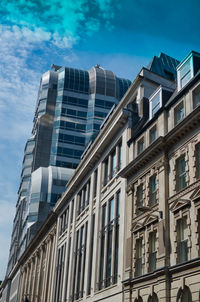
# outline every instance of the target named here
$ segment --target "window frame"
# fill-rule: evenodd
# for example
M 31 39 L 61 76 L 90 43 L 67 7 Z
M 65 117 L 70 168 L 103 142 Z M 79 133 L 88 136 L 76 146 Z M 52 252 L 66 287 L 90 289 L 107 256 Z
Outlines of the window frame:
M 157 246 L 156 248 L 157 242 L 157 230 L 155 230 L 149 233 L 149 258 L 148 256 L 149 262 L 149 272 L 152 272 L 156 270 L 157 264 Z M 154 243 L 153 241 L 154 239 Z
M 186 262 L 187 260 L 188 262 L 188 256 L 189 252 L 188 247 L 188 239 L 189 239 L 187 235 L 185 236 L 184 232 L 187 232 L 188 228 L 187 221 L 187 216 L 183 216 L 183 217 L 179 219 L 178 218 L 176 222 L 177 232 L 177 264 Z
M 157 204 L 157 193 L 158 187 L 157 174 L 153 174 L 149 179 L 149 206 L 151 207 Z M 153 185 L 153 181 L 155 180 L 155 182 Z M 153 187 L 155 183 L 155 188 L 153 188 Z
M 182 190 L 187 187 L 186 172 L 186 164 L 185 155 L 186 154 L 182 155 L 178 158 L 176 160 L 176 191 L 178 192 Z M 179 173 L 178 173 L 179 171 L 179 167 L 177 166 L 182 165 L 181 162 L 183 159 L 184 161 L 184 171 L 182 171 Z M 184 185 L 180 183 L 183 182 L 184 182 Z
M 144 136 L 140 138 L 137 142 L 137 155 L 140 155 L 144 150 L 145 149 Z
M 158 137 L 157 124 L 155 124 L 149 131 L 149 144 L 152 144 Z M 154 137 L 155 138 L 152 138 L 152 134 L 154 130 L 156 134 Z
M 184 119 L 185 115 L 185 107 L 184 100 L 180 101 L 177 105 L 177 106 L 174 107 L 174 123 L 175 127 L 177 125 Z M 183 115 L 180 109 L 181 107 L 183 110 Z
M 140 237 L 136 239 L 135 246 L 135 277 L 136 275 L 138 277 L 142 275 L 142 255 L 143 245 L 142 247 L 143 243 L 143 239 L 144 238 Z

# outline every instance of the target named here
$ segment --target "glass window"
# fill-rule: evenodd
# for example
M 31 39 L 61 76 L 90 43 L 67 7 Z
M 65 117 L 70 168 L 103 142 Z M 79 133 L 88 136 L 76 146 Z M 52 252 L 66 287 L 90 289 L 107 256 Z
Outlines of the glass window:
M 104 180 L 103 181 L 104 185 L 106 185 L 108 181 L 108 157 L 104 162 Z
M 139 214 L 142 212 L 139 210 L 140 209 L 138 208 L 143 206 L 143 186 L 142 184 L 137 187 L 137 191 L 136 196 L 137 194 L 136 199 L 137 197 L 136 206 L 136 213 Z
M 111 165 L 110 178 L 112 179 L 115 175 L 117 171 L 117 164 L 116 151 L 114 151 L 111 155 Z
M 103 287 L 107 287 L 117 282 L 118 274 L 118 259 L 119 237 L 119 223 L 120 191 L 115 194 L 115 196 L 111 199 L 110 199 L 108 203 L 104 204 L 102 208 L 101 226 L 100 253 L 100 260 L 99 281 L 99 289 L 102 289 Z M 112 270 L 114 274 L 112 277 Z
M 140 139 L 137 144 L 138 150 L 138 156 L 144 149 L 144 137 Z
M 189 81 L 191 78 L 191 67 L 190 62 L 192 61 L 188 60 L 181 68 L 179 72 L 180 72 L 180 88 L 184 87 Z
M 101 240 L 100 257 L 100 262 L 99 279 L 99 289 L 102 289 L 103 287 L 103 283 L 104 263 L 104 258 L 105 242 L 105 233 L 106 217 L 106 206 L 105 204 L 102 208 L 102 212 L 101 225 Z
M 187 219 L 188 218 L 184 217 L 183 218 L 177 221 L 177 252 L 178 257 L 177 262 L 180 263 L 184 262 L 188 260 L 188 244 L 187 227 Z
M 157 202 L 156 196 L 157 194 L 157 182 L 156 175 L 154 175 L 150 178 L 149 189 L 149 196 L 150 206 L 152 206 L 156 204 Z
M 118 170 L 120 170 L 122 166 L 122 143 L 120 142 L 118 146 Z
M 184 117 L 184 106 L 182 101 L 174 110 L 174 120 L 176 126 Z
M 176 181 L 177 191 L 179 191 L 185 188 L 187 184 L 186 181 L 186 167 L 185 156 L 184 158 L 183 156 L 178 159 L 177 158 L 176 165 Z
M 193 93 L 193 108 L 195 109 L 200 103 L 200 86 L 196 88 Z
M 156 248 L 156 231 L 152 232 L 151 231 L 149 238 L 149 272 L 154 271 L 156 268 L 156 253 L 157 255 Z
M 195 149 L 195 153 L 196 163 L 195 162 L 196 170 L 196 178 L 199 179 L 200 177 L 200 143 L 196 145 Z
M 152 111 L 152 117 L 154 116 L 156 112 L 160 109 L 161 105 L 160 107 L 160 92 L 157 92 L 159 93 L 155 95 L 151 101 Z
M 151 130 L 150 128 L 149 137 L 150 144 L 154 142 L 157 138 L 157 128 L 155 125 Z
M 94 191 L 93 195 L 94 193 L 93 197 L 95 198 L 96 197 L 97 189 L 97 184 L 98 170 L 96 169 L 94 173 Z
M 136 276 L 141 276 L 142 274 L 142 238 L 140 238 L 136 240 L 136 255 L 135 270 Z
M 109 217 L 108 218 L 110 223 L 114 218 L 114 199 L 111 199 L 109 203 Z

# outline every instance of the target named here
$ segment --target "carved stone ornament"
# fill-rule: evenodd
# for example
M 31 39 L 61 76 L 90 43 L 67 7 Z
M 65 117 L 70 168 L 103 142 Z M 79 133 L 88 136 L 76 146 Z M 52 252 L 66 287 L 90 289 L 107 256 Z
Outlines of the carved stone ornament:
M 196 202 L 200 200 L 200 187 L 197 187 L 191 195 L 190 198 L 193 202 Z
M 157 221 L 158 221 L 158 216 L 153 214 L 149 214 L 144 221 L 143 225 L 146 226 Z
M 133 233 L 138 231 L 144 227 L 143 224 L 144 223 L 135 222 L 133 225 L 131 230 Z
M 179 210 L 185 207 L 190 206 L 191 202 L 190 200 L 186 199 L 177 199 L 177 200 L 173 202 L 172 207 L 171 205 L 170 209 L 174 214 L 174 212 Z

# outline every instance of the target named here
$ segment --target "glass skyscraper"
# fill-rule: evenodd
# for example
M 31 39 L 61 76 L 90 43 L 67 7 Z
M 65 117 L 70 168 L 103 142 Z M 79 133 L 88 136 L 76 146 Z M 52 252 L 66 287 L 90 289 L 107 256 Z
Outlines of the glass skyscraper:
M 29 241 L 36 232 L 64 190 L 69 179 L 80 162 L 81 156 L 86 146 L 90 141 L 94 140 L 100 129 L 102 122 L 112 107 L 116 105 L 127 90 L 131 83 L 129 80 L 117 78 L 112 71 L 105 70 L 98 65 L 87 71 L 53 65 L 52 70 L 45 73 L 41 79 L 33 124 L 32 135 L 27 141 L 24 152 L 24 158 L 22 166 L 21 179 L 16 207 L 16 213 L 13 224 L 13 228 L 7 273 L 9 273 L 16 262 L 25 249 Z

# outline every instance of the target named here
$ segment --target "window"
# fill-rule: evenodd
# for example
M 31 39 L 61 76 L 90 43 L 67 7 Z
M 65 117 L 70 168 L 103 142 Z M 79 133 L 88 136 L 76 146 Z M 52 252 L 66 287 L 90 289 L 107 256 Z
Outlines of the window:
M 94 173 L 94 180 L 93 195 L 94 199 L 96 197 L 97 189 L 97 182 L 98 174 L 98 170 L 96 169 Z
M 77 213 L 78 215 L 86 208 L 89 203 L 90 193 L 90 179 L 87 183 L 81 190 L 78 194 L 78 204 Z
M 105 204 L 102 206 L 101 226 L 100 253 L 99 285 L 99 289 L 101 289 L 117 282 L 118 268 L 118 259 L 119 237 L 119 226 L 120 204 L 120 191 L 116 195 Z
M 180 263 L 184 262 L 188 260 L 188 244 L 187 227 L 187 217 L 183 217 L 183 218 L 178 220 L 177 223 L 177 253 L 178 259 L 177 257 L 177 262 Z
M 156 199 L 157 191 L 157 182 L 156 175 L 152 175 L 154 176 L 150 177 L 149 184 L 149 200 L 150 206 L 154 206 L 157 202 L 157 197 Z
M 121 160 L 122 154 L 122 146 L 121 142 L 120 142 L 106 159 L 103 163 L 104 167 L 103 185 L 105 186 L 108 182 L 110 180 L 115 177 L 116 173 L 121 169 L 121 164 L 122 158 Z
M 142 298 L 141 297 L 140 295 L 139 297 L 134 300 L 134 302 L 143 302 Z
M 59 248 L 58 252 L 57 261 L 56 272 L 55 289 L 55 294 L 54 292 L 55 297 L 54 301 L 61 301 L 62 292 L 63 282 L 64 272 L 64 268 L 66 244 L 65 244 L 60 248 Z
M 79 299 L 83 297 L 84 280 L 85 274 L 85 259 L 86 253 L 87 233 L 88 224 L 87 222 L 77 231 L 76 236 L 76 243 L 74 257 L 74 267 L 73 276 L 72 297 L 72 301 Z M 55 301 L 59 301 L 61 300 L 57 300 Z
M 200 143 L 196 145 L 195 150 L 195 155 L 196 161 L 195 159 L 196 163 L 195 161 L 196 171 L 196 178 L 199 179 L 200 177 Z
M 144 149 L 144 137 L 140 139 L 137 144 L 138 150 L 138 156 Z
M 114 198 L 109 201 L 108 210 L 108 230 L 107 237 L 108 235 L 107 247 L 107 251 L 106 268 L 106 276 L 105 285 L 106 287 L 110 285 L 111 283 L 111 271 L 112 253 L 112 243 L 114 220 Z
M 200 103 L 200 86 L 199 86 L 194 90 L 193 95 L 193 108 L 195 109 Z
M 174 113 L 174 122 L 176 126 L 184 117 L 184 106 L 182 101 L 176 108 L 175 106 Z
M 95 214 L 93 214 L 92 219 L 92 225 L 90 241 L 90 259 L 88 269 L 89 277 L 88 275 L 87 286 L 87 294 L 89 295 L 91 292 L 91 287 L 92 273 L 93 257 L 93 251 L 94 239 L 94 235 L 95 219 Z
M 186 181 L 186 167 L 185 156 L 184 158 L 183 156 L 178 159 L 177 158 L 176 167 L 176 181 L 177 191 L 179 191 L 185 188 L 187 184 Z
M 150 128 L 149 136 L 149 140 L 150 144 L 154 142 L 157 138 L 157 129 L 156 124 L 151 130 Z
M 111 164 L 110 179 L 111 179 L 116 175 L 117 169 L 117 164 L 116 151 L 113 151 L 111 155 Z
M 151 112 L 150 116 L 153 117 L 158 110 L 159 110 L 161 106 L 160 102 L 161 104 L 161 97 L 160 93 L 161 95 L 160 89 L 159 92 L 151 99 L 150 104 L 151 108 Z
M 142 238 L 140 238 L 136 240 L 136 257 L 135 268 L 135 272 L 136 276 L 141 276 L 142 274 Z
M 152 296 L 150 295 L 147 302 L 158 302 L 158 298 L 156 294 L 154 292 Z
M 192 297 L 191 292 L 189 288 L 190 287 L 184 286 L 183 290 L 182 288 L 179 289 L 177 297 L 177 301 L 180 302 L 192 302 Z
M 151 232 L 149 236 L 149 272 L 151 272 L 155 270 L 156 268 L 156 253 L 157 255 L 156 248 L 156 231 L 152 232 Z
M 60 217 L 60 235 L 66 230 L 68 225 L 69 211 L 69 206 Z
M 181 68 L 180 68 L 178 72 L 179 78 L 180 89 L 182 88 L 188 83 L 192 76 L 191 71 L 191 60 L 188 60 L 184 65 L 183 64 Z
M 137 197 L 136 204 L 136 214 L 140 214 L 141 213 L 139 209 L 139 207 L 142 207 L 143 205 L 143 186 L 142 184 L 137 187 L 136 199 Z
M 104 177 L 103 182 L 105 186 L 108 182 L 108 157 L 104 162 Z
M 120 142 L 118 146 L 118 170 L 120 170 L 122 165 L 122 143 Z

